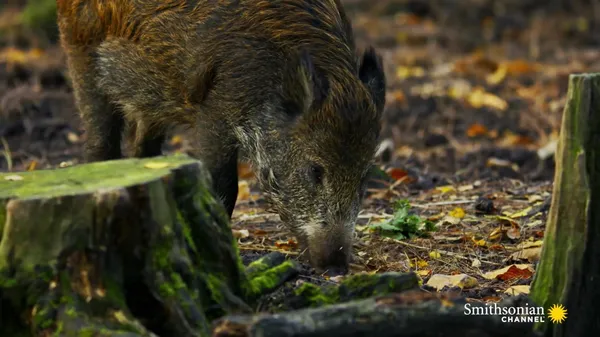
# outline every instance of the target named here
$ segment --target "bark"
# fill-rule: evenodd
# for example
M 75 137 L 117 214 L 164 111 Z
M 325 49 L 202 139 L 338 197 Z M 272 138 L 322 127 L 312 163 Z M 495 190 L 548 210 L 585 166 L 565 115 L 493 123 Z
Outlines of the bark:
M 213 330 L 213 337 L 256 337 L 260 336 L 295 337 L 315 337 L 320 336 L 353 337 L 366 336 L 389 337 L 396 336 L 413 337 L 470 337 L 492 337 L 536 336 L 532 331 L 532 323 L 508 323 L 503 321 L 502 315 L 465 315 L 465 300 L 458 298 L 453 298 L 414 290 L 401 293 L 376 297 L 313 309 L 307 309 L 274 315 L 237 315 L 225 317 L 215 322 Z M 525 297 L 518 298 L 514 297 L 498 305 L 508 307 L 524 307 L 528 301 Z M 484 306 L 484 304 L 471 303 L 471 308 Z
M 532 299 L 547 310 L 554 305 L 565 305 L 567 312 L 567 319 L 561 324 L 546 323 L 537 327 L 548 336 L 587 336 L 593 331 L 600 331 L 600 310 L 597 305 L 600 301 L 600 201 L 600 74 L 570 75 L 569 83 L 568 100 L 564 110 L 560 139 L 556 155 L 556 168 L 552 201 L 546 228 L 542 254 L 532 286 Z

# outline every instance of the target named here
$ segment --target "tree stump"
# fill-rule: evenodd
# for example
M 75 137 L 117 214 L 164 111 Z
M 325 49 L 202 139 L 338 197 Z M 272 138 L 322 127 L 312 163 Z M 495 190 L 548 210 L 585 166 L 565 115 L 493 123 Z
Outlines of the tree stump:
M 556 166 L 552 202 L 546 227 L 542 255 L 532 285 L 531 298 L 547 310 L 554 305 L 565 305 L 568 318 L 561 324 L 553 324 L 547 321 L 537 329 L 544 331 L 546 336 L 586 336 L 600 331 L 600 263 L 600 74 L 570 75 L 569 81 L 568 100 L 563 113 L 561 133 L 556 154 Z
M 290 260 L 276 267 L 261 264 L 262 268 L 252 274 L 252 279 L 246 277 L 229 224 L 229 220 L 221 204 L 211 195 L 211 178 L 200 162 L 184 155 L 143 159 L 129 159 L 94 163 L 60 169 L 6 174 L 0 174 L 0 336 L 156 336 L 166 337 L 205 336 L 210 335 L 210 321 L 225 314 L 247 313 L 251 310 L 246 301 L 277 286 L 294 275 L 295 265 Z

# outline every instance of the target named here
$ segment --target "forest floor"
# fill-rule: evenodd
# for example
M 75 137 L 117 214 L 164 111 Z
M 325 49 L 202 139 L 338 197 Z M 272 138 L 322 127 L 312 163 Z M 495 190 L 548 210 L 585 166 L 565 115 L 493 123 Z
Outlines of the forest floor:
M 431 289 L 460 291 L 473 300 L 495 301 L 508 294 L 527 292 L 540 253 L 551 195 L 554 170 L 554 152 L 567 91 L 569 73 L 591 72 L 600 66 L 600 35 L 594 29 L 593 10 L 578 9 L 576 14 L 530 5 L 536 1 L 507 1 L 504 9 L 495 1 L 381 1 L 347 0 L 359 46 L 375 45 L 383 56 L 388 82 L 388 92 L 383 134 L 388 145 L 379 157 L 380 167 L 388 177 L 373 181 L 359 219 L 352 272 L 416 271 Z M 13 24 L 14 13 L 5 8 L 0 18 L 0 90 L 0 171 L 35 170 L 73 165 L 81 162 L 82 145 L 85 140 L 69 86 L 62 52 L 56 43 L 49 43 L 40 37 L 5 28 Z M 282 225 L 277 216 L 266 211 L 264 201 L 247 166 L 240 163 L 240 193 L 232 224 L 246 262 L 275 249 L 296 258 L 301 254 L 295 240 Z M 187 152 L 192 147 L 189 135 L 175 131 L 165 148 L 165 152 Z M 315 273 L 307 267 L 301 278 L 318 284 L 339 281 Z

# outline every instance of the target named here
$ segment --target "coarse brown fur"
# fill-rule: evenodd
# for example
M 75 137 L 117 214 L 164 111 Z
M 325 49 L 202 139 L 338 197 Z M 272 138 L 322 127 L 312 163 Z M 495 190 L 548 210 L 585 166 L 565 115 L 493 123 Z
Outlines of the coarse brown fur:
M 237 154 L 246 154 L 252 162 L 262 188 L 273 207 L 301 242 L 313 266 L 345 273 L 351 256 L 352 238 L 368 171 L 377 145 L 385 94 L 385 81 L 380 59 L 373 49 L 367 49 L 359 59 L 356 54 L 352 29 L 339 0 L 57 0 L 59 25 L 63 47 L 66 52 L 77 103 L 87 132 L 86 160 L 93 161 L 121 158 L 121 132 L 127 125 L 133 146 L 133 156 L 159 156 L 166 128 L 176 123 L 196 127 L 199 139 L 198 154 L 212 174 L 214 187 L 231 216 L 237 196 Z

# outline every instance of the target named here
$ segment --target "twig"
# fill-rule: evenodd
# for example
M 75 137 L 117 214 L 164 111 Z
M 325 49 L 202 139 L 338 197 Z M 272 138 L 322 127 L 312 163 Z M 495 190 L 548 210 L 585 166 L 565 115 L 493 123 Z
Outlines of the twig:
M 457 200 L 453 201 L 447 201 L 437 202 L 420 205 L 411 205 L 412 207 L 421 208 L 426 208 L 434 206 L 452 205 L 463 204 L 475 203 L 477 201 L 473 200 Z
M 395 242 L 411 248 L 430 251 L 432 249 L 430 248 L 424 247 L 412 244 L 398 240 L 392 239 Z M 435 250 L 438 252 L 442 255 L 444 255 L 458 258 L 464 260 L 470 260 L 469 258 L 452 252 L 440 250 Z M 485 263 L 491 265 L 495 265 L 499 266 L 503 264 L 501 264 L 489 261 L 479 259 L 480 262 Z

